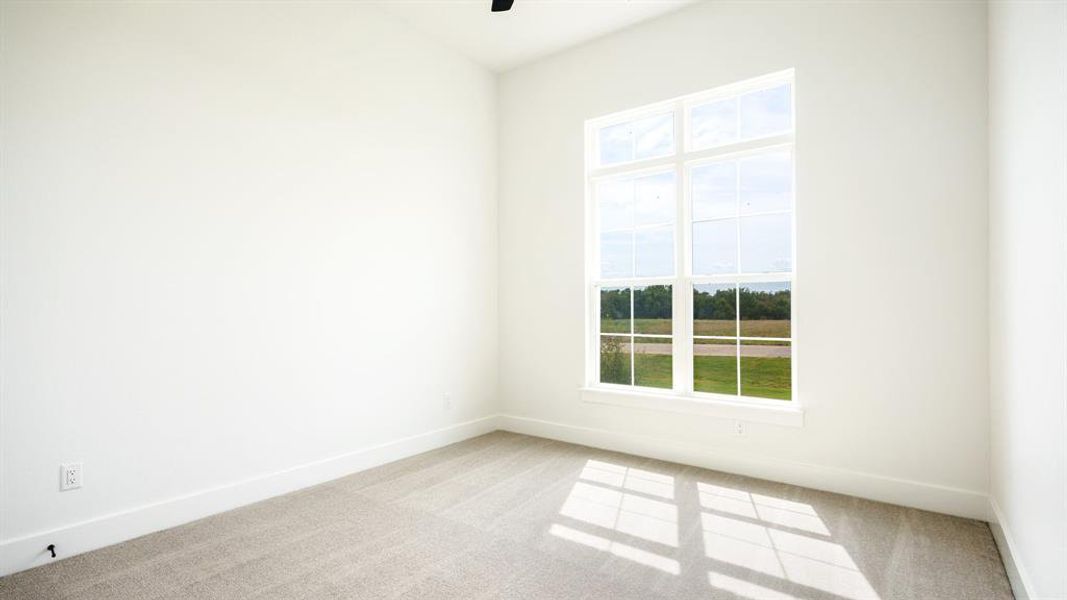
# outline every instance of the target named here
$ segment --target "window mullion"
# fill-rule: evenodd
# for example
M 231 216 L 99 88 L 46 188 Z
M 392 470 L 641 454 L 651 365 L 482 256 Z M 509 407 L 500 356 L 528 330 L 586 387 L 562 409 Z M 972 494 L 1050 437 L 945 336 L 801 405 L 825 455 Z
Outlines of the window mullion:
M 741 209 L 741 165 L 739 162 L 735 174 L 735 184 L 734 188 L 735 198 L 735 236 L 737 269 L 739 275 L 743 271 L 741 246 L 742 248 Z M 735 337 L 735 360 L 737 389 L 736 394 L 742 396 L 742 384 L 741 361 L 742 346 L 740 338 L 740 314 L 741 310 L 740 293 L 741 282 L 738 278 L 735 282 Z M 738 120 L 737 127 L 740 132 L 740 107 L 737 111 Z
M 675 163 L 676 207 L 676 280 L 674 285 L 672 330 L 674 330 L 673 361 L 674 391 L 683 395 L 691 395 L 693 390 L 692 310 L 690 306 L 692 293 L 689 276 L 691 272 L 691 240 L 690 189 L 687 170 L 684 161 L 688 119 L 683 101 L 676 104 L 675 133 L 676 155 L 679 160 Z
M 589 292 L 591 295 L 589 323 L 590 337 L 590 341 L 588 347 L 589 360 L 590 367 L 586 377 L 591 384 L 596 384 L 600 383 L 600 353 L 602 333 L 600 320 L 601 302 L 601 286 L 593 285 Z
M 740 300 L 740 284 L 737 284 L 734 289 L 735 293 L 735 335 L 738 336 L 735 340 L 735 362 L 737 390 L 737 395 L 741 397 L 741 352 L 742 352 L 740 336 L 740 313 L 741 309 Z
M 675 308 L 674 325 L 677 332 L 675 337 L 674 356 L 675 390 L 679 393 L 685 395 L 691 395 L 693 390 L 693 345 L 691 316 L 692 312 L 691 305 L 692 288 L 686 278 L 679 278 L 674 294 L 675 302 Z
M 635 288 L 631 286 L 629 289 L 630 314 L 629 333 L 628 339 L 630 346 L 629 358 L 630 360 L 630 386 L 636 385 L 636 364 L 635 357 L 636 351 L 634 334 L 636 330 L 635 324 L 634 303 L 634 292 Z
M 600 384 L 599 364 L 600 360 L 599 287 L 594 281 L 600 276 L 599 259 L 600 254 L 599 213 L 596 207 L 597 199 L 594 193 L 594 187 L 590 179 L 586 176 L 585 187 L 585 214 L 586 232 L 585 249 L 586 253 L 585 269 L 587 281 L 591 284 L 586 286 L 587 301 L 586 330 L 586 361 L 585 380 L 588 385 Z M 585 134 L 586 138 L 585 158 L 587 169 L 593 158 L 593 140 L 592 129 L 587 122 Z

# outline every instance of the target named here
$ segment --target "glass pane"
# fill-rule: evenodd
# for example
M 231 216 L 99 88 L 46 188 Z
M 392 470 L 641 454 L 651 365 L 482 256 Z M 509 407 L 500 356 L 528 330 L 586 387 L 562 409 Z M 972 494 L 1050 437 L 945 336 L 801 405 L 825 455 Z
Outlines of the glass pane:
M 602 288 L 600 292 L 600 333 L 631 333 L 631 292 L 629 287 L 624 288 Z
M 673 153 L 674 139 L 673 112 L 601 128 L 598 133 L 599 165 L 608 165 L 642 159 L 664 156 Z
M 735 218 L 725 220 L 702 222 L 693 224 L 693 273 L 699 275 L 737 273 L 737 223 Z
M 620 231 L 622 232 L 602 233 L 600 237 L 601 273 L 601 278 L 620 278 L 633 276 L 633 240 L 631 231 Z
M 708 219 L 736 216 L 737 212 L 737 161 L 722 161 L 703 165 L 693 168 L 691 172 L 691 187 L 693 219 L 698 221 Z
M 637 160 L 669 155 L 673 152 L 674 137 L 673 112 L 638 120 L 633 123 L 635 151 L 634 156 Z
M 635 385 L 639 386 L 670 389 L 673 387 L 672 374 L 672 351 L 671 338 L 657 338 L 634 338 L 634 371 Z
M 699 284 L 694 286 L 693 293 L 693 334 L 697 336 L 727 336 L 732 337 L 737 335 L 736 290 L 734 284 Z M 704 340 L 697 340 L 697 343 L 704 343 Z
M 620 124 L 600 129 L 598 138 L 599 160 L 599 165 L 608 165 L 633 160 L 633 142 L 630 122 Z
M 790 152 L 776 152 L 740 160 L 740 192 L 741 202 L 740 207 L 742 214 L 780 210 L 790 210 L 792 206 L 792 160 Z
M 738 391 L 737 380 L 737 340 L 696 340 L 694 347 L 693 365 L 694 369 L 694 390 L 700 392 L 737 395 Z
M 667 172 L 638 178 L 633 181 L 635 193 L 634 224 L 639 225 L 670 224 L 674 222 L 676 212 L 674 172 Z
M 691 139 L 692 149 L 702 149 L 728 143 L 736 140 L 738 134 L 737 123 L 737 97 L 732 97 L 692 108 L 690 113 Z
M 746 273 L 767 272 L 787 272 L 791 270 L 792 241 L 791 236 L 792 213 L 747 217 L 741 218 L 741 270 Z
M 742 344 L 740 361 L 741 379 L 741 395 L 745 396 L 774 399 L 791 400 L 791 347 L 788 343 L 748 342 Z
M 633 224 L 634 189 L 632 180 L 628 179 L 622 180 L 615 179 L 599 182 L 596 186 L 596 193 L 599 210 L 599 223 L 600 231 L 607 231 L 632 228 Z
M 739 293 L 740 307 L 740 335 L 746 337 L 762 337 L 791 338 L 791 284 L 787 282 L 775 282 L 773 283 L 751 283 L 741 284 Z
M 635 276 L 642 277 L 669 276 L 674 275 L 674 251 L 673 226 L 637 230 L 634 235 L 636 254 Z
M 600 382 L 627 385 L 631 385 L 631 347 L 630 338 L 626 336 L 602 335 L 600 342 Z
M 672 285 L 655 285 L 635 288 L 633 294 L 633 305 L 635 333 L 648 334 L 672 335 L 672 310 L 673 306 Z
M 787 83 L 774 88 L 749 93 L 741 96 L 740 105 L 741 139 L 749 139 L 788 132 L 792 127 L 792 109 L 791 84 Z

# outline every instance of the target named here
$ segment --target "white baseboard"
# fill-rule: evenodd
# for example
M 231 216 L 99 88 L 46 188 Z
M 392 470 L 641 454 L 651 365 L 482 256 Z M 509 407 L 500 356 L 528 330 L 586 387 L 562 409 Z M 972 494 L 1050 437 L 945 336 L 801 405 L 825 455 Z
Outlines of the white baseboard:
M 989 499 L 986 493 L 935 484 L 794 461 L 727 453 L 691 444 L 681 443 L 663 439 L 501 414 L 498 426 L 503 430 L 621 452 L 726 472 L 786 483 L 889 503 L 985 521 L 989 520 Z
M 412 436 L 262 476 L 209 489 L 54 529 L 0 542 L 0 576 L 52 562 L 44 549 L 50 544 L 55 544 L 61 559 L 199 519 L 211 515 L 317 484 L 494 431 L 497 427 L 497 417 L 490 416 Z
M 990 528 L 992 532 L 1005 567 L 1015 600 L 1036 600 L 1037 597 L 1030 582 L 1031 581 L 1024 566 L 1018 558 L 1017 547 L 1014 542 L 1009 526 L 995 499 L 990 497 L 990 510 L 992 517 L 990 521 Z
M 990 501 L 985 493 L 805 463 L 715 451 L 703 447 L 655 438 L 513 416 L 501 415 L 473 420 L 266 475 L 91 519 L 83 522 L 0 542 L 0 576 L 52 562 L 45 552 L 46 545 L 55 543 L 62 559 L 303 488 L 481 435 L 498 429 L 776 481 L 986 521 L 991 517 Z M 1013 551 L 1008 530 L 1003 531 L 1006 564 Z M 1020 568 L 1018 578 L 1026 590 L 1026 577 Z

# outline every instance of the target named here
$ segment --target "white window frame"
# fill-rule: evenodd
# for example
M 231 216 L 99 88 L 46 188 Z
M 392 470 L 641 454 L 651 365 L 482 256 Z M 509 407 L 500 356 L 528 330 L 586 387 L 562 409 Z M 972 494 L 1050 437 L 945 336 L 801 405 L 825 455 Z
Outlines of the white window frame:
M 586 301 L 586 370 L 582 398 L 587 402 L 721 417 L 793 426 L 802 426 L 803 413 L 798 392 L 796 363 L 798 352 L 796 321 L 791 317 L 791 401 L 694 391 L 693 386 L 693 341 L 692 286 L 711 283 L 790 282 L 793 299 L 797 288 L 796 221 L 798 198 L 795 172 L 796 158 L 796 86 L 794 70 L 776 73 L 585 121 Z M 690 174 L 693 167 L 713 161 L 763 153 L 785 148 L 793 155 L 794 177 L 792 215 L 792 271 L 783 273 L 735 274 L 696 277 L 692 276 Z M 670 277 L 635 277 L 624 279 L 600 279 L 599 228 L 594 187 L 597 182 L 614 177 L 668 171 L 674 171 L 677 214 L 674 225 L 674 253 L 675 275 Z M 600 382 L 600 287 L 639 287 L 649 285 L 672 285 L 672 390 Z M 729 143 L 701 150 L 690 150 L 689 108 L 714 100 L 777 86 L 784 83 L 792 83 L 793 130 L 787 133 Z M 604 166 L 599 165 L 598 131 L 605 127 L 671 111 L 674 116 L 674 149 L 668 156 L 635 160 Z M 738 341 L 758 339 L 738 336 Z

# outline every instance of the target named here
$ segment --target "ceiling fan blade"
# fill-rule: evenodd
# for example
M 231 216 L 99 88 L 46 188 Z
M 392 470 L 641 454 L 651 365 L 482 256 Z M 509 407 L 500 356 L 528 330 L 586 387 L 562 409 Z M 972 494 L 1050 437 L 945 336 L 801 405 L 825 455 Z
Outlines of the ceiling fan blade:
M 501 12 L 511 10 L 514 0 L 492 0 L 491 12 Z

